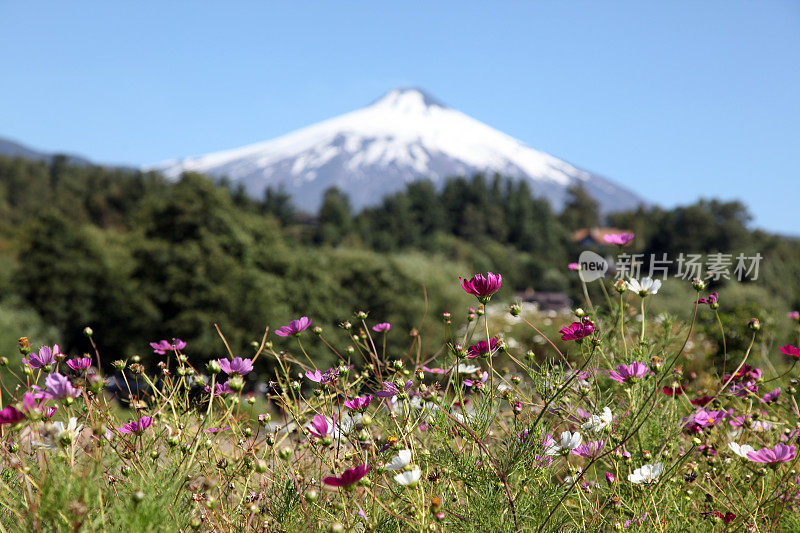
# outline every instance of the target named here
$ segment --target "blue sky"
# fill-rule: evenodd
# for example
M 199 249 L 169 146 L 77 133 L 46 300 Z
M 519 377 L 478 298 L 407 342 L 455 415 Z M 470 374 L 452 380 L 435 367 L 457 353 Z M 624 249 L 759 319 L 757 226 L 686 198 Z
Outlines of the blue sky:
M 533 146 L 612 179 L 665 206 L 691 202 L 699 196 L 741 199 L 751 206 L 756 226 L 786 233 L 799 233 L 795 216 L 800 157 L 800 1 L 554 2 L 213 2 L 0 2 L 0 134 L 41 149 L 77 152 L 100 162 L 144 164 L 238 146 L 270 138 L 367 104 L 394 86 L 420 86 L 446 103 Z

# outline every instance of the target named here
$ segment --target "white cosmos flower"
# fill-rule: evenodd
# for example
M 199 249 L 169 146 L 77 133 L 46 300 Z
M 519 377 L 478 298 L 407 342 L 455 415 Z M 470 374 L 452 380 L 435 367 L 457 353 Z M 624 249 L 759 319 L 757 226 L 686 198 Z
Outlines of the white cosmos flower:
M 42 441 L 34 442 L 34 446 L 40 449 L 53 449 L 57 447 L 64 436 L 69 436 L 73 442 L 74 440 L 83 427 L 83 424 L 77 424 L 77 418 L 71 416 L 66 427 L 63 422 L 59 421 L 53 422 L 51 425 L 45 424 L 40 433 Z
M 412 486 L 416 485 L 419 480 L 421 476 L 421 471 L 419 468 L 415 468 L 410 471 L 405 471 L 395 475 L 393 479 L 399 484 L 403 486 Z
M 743 458 L 748 458 L 747 453 L 755 451 L 753 447 L 749 445 L 745 444 L 744 445 L 740 445 L 735 442 L 729 442 L 728 447 L 737 455 Z
M 457 370 L 459 374 L 472 374 L 480 370 L 481 367 L 474 365 L 466 364 L 462 363 L 458 365 Z
M 649 277 L 645 277 L 639 280 L 632 278 L 626 282 L 629 290 L 638 294 L 642 297 L 645 297 L 650 294 L 656 295 L 661 286 L 661 280 L 654 280 Z
M 582 435 L 578 432 L 572 433 L 569 431 L 564 431 L 561 435 L 559 441 L 554 441 L 548 445 L 544 451 L 546 455 L 550 455 L 552 456 L 561 454 L 564 451 L 568 452 L 578 447 L 582 442 Z
M 647 484 L 654 483 L 663 472 L 663 463 L 657 463 L 653 465 L 646 464 L 639 468 L 635 469 L 633 473 L 628 475 L 628 480 L 635 484 Z
M 411 451 L 407 449 L 404 449 L 399 451 L 397 455 L 388 463 L 383 466 L 388 470 L 399 470 L 403 468 L 411 462 Z
M 613 416 L 609 407 L 605 407 L 600 415 L 591 415 L 588 421 L 581 425 L 581 429 L 588 431 L 592 431 L 597 432 L 601 431 L 611 424 L 613 420 Z

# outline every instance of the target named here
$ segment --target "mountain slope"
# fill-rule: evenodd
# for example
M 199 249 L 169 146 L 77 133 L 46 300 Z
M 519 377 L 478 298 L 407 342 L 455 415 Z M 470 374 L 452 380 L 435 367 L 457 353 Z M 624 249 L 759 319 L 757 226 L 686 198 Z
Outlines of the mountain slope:
M 497 172 L 505 176 L 530 180 L 534 193 L 547 197 L 557 207 L 562 206 L 567 186 L 581 182 L 607 212 L 631 208 L 643 202 L 635 194 L 601 177 L 579 169 L 564 161 L 529 147 L 519 141 L 437 101 L 419 89 L 394 89 L 367 107 L 309 126 L 272 140 L 206 155 L 165 162 L 151 167 L 174 179 L 187 169 L 230 179 L 235 183 L 241 183 L 251 195 L 261 195 L 267 187 L 283 186 L 302 209 L 316 210 L 327 187 L 337 186 L 348 194 L 355 208 L 378 203 L 384 195 L 402 189 L 407 182 L 427 177 L 437 184 L 450 177 Z
M 42 160 L 50 162 L 56 154 L 41 152 L 6 138 L 0 138 L 0 156 L 13 157 L 21 157 L 25 159 L 38 161 Z M 68 162 L 77 165 L 89 165 L 90 161 L 81 157 L 72 155 L 66 155 Z

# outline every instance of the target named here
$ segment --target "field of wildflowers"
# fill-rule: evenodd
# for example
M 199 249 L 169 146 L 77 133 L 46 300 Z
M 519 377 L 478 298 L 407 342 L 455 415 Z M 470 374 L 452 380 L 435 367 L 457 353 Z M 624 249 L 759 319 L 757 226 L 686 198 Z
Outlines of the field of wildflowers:
M 538 313 L 515 305 L 505 309 L 490 303 L 503 278 L 491 272 L 460 280 L 462 289 L 476 298 L 472 307 L 425 319 L 441 321 L 442 338 L 436 350 L 426 349 L 418 329 L 411 332 L 406 353 L 386 353 L 388 335 L 409 335 L 360 311 L 330 334 L 305 316 L 264 335 L 249 354 L 230 353 L 199 368 L 192 365 L 191 346 L 176 338 L 149 344 L 160 359 L 157 368 L 146 369 L 135 356 L 110 362 L 103 353 L 77 355 L 21 337 L 22 368 L 5 368 L 0 428 L 2 439 L 0 489 L 0 531 L 614 531 L 800 530 L 800 479 L 796 473 L 798 425 L 796 346 L 770 347 L 756 341 L 764 333 L 758 319 L 741 325 L 747 336 L 742 350 L 728 347 L 718 305 L 726 295 L 708 291 L 706 280 L 694 279 L 695 299 L 686 302 L 685 317 L 649 316 L 648 307 L 662 286 L 650 278 L 600 282 L 605 297 L 567 315 Z M 698 309 L 710 309 L 720 328 L 721 344 L 697 337 Z M 307 352 L 307 337 L 316 336 L 339 359 L 338 367 L 316 368 L 317 354 Z M 272 361 L 275 374 L 260 389 L 249 379 L 264 360 Z M 792 312 L 781 327 L 798 329 L 799 314 Z M 514 337 L 519 330 L 538 339 L 532 347 Z

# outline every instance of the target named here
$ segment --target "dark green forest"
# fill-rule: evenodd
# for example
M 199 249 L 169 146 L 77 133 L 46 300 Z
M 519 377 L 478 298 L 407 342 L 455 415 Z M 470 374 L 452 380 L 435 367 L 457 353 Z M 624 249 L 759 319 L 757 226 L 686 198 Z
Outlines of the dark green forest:
M 505 285 L 498 297 L 511 303 L 520 290 L 563 291 L 579 302 L 582 292 L 576 276 L 565 267 L 583 249 L 572 241 L 573 230 L 605 224 L 636 232 L 631 252 L 651 254 L 759 252 L 763 257 L 759 279 L 747 285 L 729 281 L 745 308 L 751 302 L 782 312 L 800 304 L 800 242 L 749 229 L 750 217 L 741 203 L 706 200 L 673 209 L 650 207 L 602 218 L 595 203 L 581 188 L 573 188 L 564 210 L 558 214 L 525 183 L 487 176 L 451 179 L 439 190 L 426 180 L 409 184 L 404 191 L 386 197 L 381 204 L 354 214 L 345 195 L 334 189 L 329 190 L 317 215 L 298 213 L 283 190 L 270 190 L 258 201 L 228 183 L 189 173 L 174 183 L 157 174 L 95 166 L 75 166 L 58 156 L 50 163 L 0 157 L 0 350 L 10 356 L 19 335 L 26 334 L 38 344 L 59 342 L 64 350 L 80 352 L 90 349 L 82 329 L 90 325 L 106 362 L 134 354 L 149 355 L 148 341 L 176 337 L 189 341 L 194 358 L 210 358 L 221 354 L 221 344 L 213 325 L 218 324 L 236 352 L 262 337 L 265 328 L 275 329 L 304 314 L 329 331 L 361 309 L 377 321 L 389 321 L 402 333 L 418 327 L 424 315 L 429 318 L 470 305 L 471 299 L 459 289 L 458 276 L 488 270 L 503 273 Z M 410 337 L 396 334 L 392 342 L 408 347 Z

